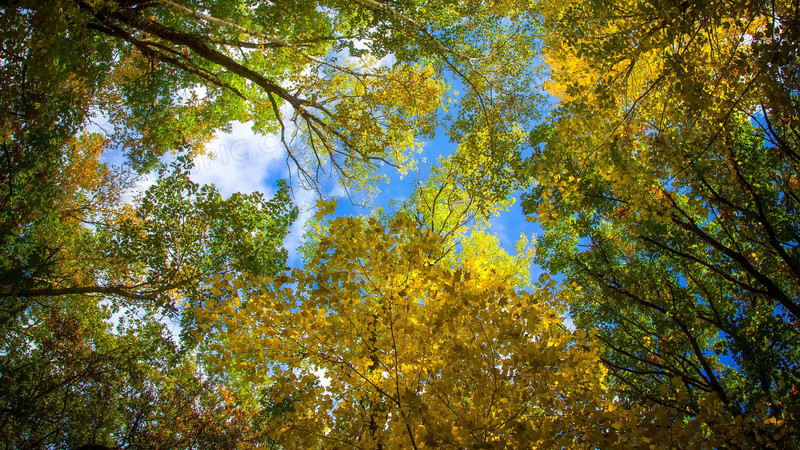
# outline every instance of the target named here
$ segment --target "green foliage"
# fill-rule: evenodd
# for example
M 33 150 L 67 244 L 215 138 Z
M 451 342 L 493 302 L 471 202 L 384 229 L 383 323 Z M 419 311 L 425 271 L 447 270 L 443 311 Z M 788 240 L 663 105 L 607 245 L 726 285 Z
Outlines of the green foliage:
M 278 134 L 304 185 L 318 188 L 325 172 L 334 173 L 345 187 L 367 189 L 380 177 L 375 170 L 386 163 L 404 170 L 410 166 L 423 138 L 434 134 L 441 108 L 454 99 L 447 92 L 445 78 L 454 75 L 468 87 L 450 134 L 467 147 L 490 146 L 497 169 L 506 165 L 506 156 L 515 153 L 515 137 L 536 110 L 532 96 L 521 96 L 510 89 L 530 82 L 536 71 L 528 40 L 535 28 L 520 19 L 524 13 L 504 5 L 485 8 L 448 1 L 380 3 L 374 0 L 272 3 L 260 2 L 245 6 L 236 1 L 192 2 L 186 5 L 168 0 L 146 3 L 105 1 L 87 3 L 63 0 L 42 5 L 38 2 L 20 2 L 2 12 L 13 26 L 6 32 L 10 42 L 18 41 L 18 57 L 49 55 L 40 64 L 53 57 L 58 74 L 70 77 L 71 90 L 81 94 L 64 107 L 76 126 L 85 126 L 91 117 L 103 123 L 108 148 L 124 152 L 139 171 L 156 169 L 159 157 L 169 152 L 203 153 L 205 144 L 218 131 L 228 129 L 232 121 L 253 122 L 254 131 Z M 396 60 L 392 66 L 378 64 L 387 55 Z M 474 23 L 490 28 L 482 32 Z M 47 81 L 59 82 L 55 75 Z
M 606 349 L 603 359 L 614 376 L 617 393 L 628 402 L 665 405 L 691 418 L 700 416 L 704 399 L 719 398 L 733 415 L 768 425 L 748 438 L 760 445 L 782 447 L 797 437 L 800 341 L 798 292 L 797 185 L 797 82 L 795 57 L 765 56 L 765 48 L 782 49 L 797 38 L 790 30 L 796 22 L 788 4 L 742 4 L 730 2 L 685 2 L 675 6 L 633 1 L 624 4 L 601 2 L 567 2 L 547 13 L 546 57 L 551 69 L 550 91 L 563 99 L 548 123 L 530 133 L 531 144 L 542 144 L 522 174 L 535 182 L 522 202 L 526 213 L 546 226 L 539 259 L 550 271 L 565 274 L 567 286 L 574 286 L 571 312 L 578 327 L 595 328 Z M 722 433 L 729 423 L 709 424 L 709 434 Z
M 4 325 L 0 349 L 4 356 L 0 368 L 0 441 L 8 448 L 40 448 L 44 445 L 73 448 L 85 445 L 148 447 L 156 443 L 172 448 L 202 445 L 207 446 L 230 447 L 251 437 L 249 412 L 243 399 L 235 398 L 224 391 L 222 378 L 214 374 L 205 374 L 189 354 L 181 351 L 164 325 L 159 323 L 155 314 L 143 316 L 135 311 L 112 315 L 113 308 L 84 296 L 63 296 L 56 301 L 30 303 L 18 321 Z
M 261 193 L 245 194 L 236 193 L 224 199 L 214 186 L 197 184 L 189 179 L 191 164 L 180 157 L 177 163 L 162 168 L 159 178 L 128 211 L 109 221 L 109 225 L 103 228 L 103 238 L 106 244 L 101 252 L 112 260 L 128 260 L 137 262 L 127 266 L 127 275 L 133 280 L 140 276 L 140 282 L 155 286 L 162 291 L 172 289 L 197 289 L 198 281 L 213 273 L 225 274 L 246 272 L 258 276 L 274 275 L 284 269 L 287 255 L 281 244 L 297 214 L 296 208 L 291 205 L 287 183 L 279 181 L 277 193 L 268 201 Z
M 797 439 L 800 413 L 800 216 L 797 4 L 785 0 L 768 2 L 626 0 L 480 1 L 436 0 L 212 1 L 25 0 L 0 6 L 0 305 L 0 437 L 7 448 L 103 446 L 191 448 L 274 447 L 791 447 Z M 386 167 L 412 171 L 424 141 L 443 129 L 455 151 L 438 159 L 407 199 L 366 218 L 335 218 L 336 202 L 322 199 L 301 250 L 306 266 L 289 271 L 283 241 L 298 213 L 282 180 L 271 199 L 259 193 L 222 196 L 216 188 L 191 181 L 192 161 L 213 137 L 238 121 L 280 139 L 300 186 L 321 192 L 331 180 L 357 196 L 374 193 Z M 489 218 L 508 208 L 521 188 L 523 211 L 546 231 L 536 249 L 523 236 L 512 256 L 489 231 Z M 543 122 L 540 84 L 559 101 Z M 533 259 L 550 272 L 531 285 L 528 272 Z M 122 167 L 106 163 L 110 151 L 125 156 Z M 561 323 L 567 309 L 576 328 Z

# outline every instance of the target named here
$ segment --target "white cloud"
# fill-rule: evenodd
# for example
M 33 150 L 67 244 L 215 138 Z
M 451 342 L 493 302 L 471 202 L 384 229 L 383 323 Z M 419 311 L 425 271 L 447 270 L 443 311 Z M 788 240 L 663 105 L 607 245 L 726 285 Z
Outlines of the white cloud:
M 317 196 L 314 191 L 302 189 L 296 182 L 298 178 L 296 168 L 287 166 L 286 161 L 286 151 L 276 136 L 272 135 L 259 136 L 252 132 L 251 123 L 234 123 L 231 133 L 221 133 L 208 145 L 213 157 L 202 156 L 195 159 L 195 167 L 190 178 L 199 183 L 215 185 L 223 196 L 229 196 L 235 192 L 250 193 L 258 191 L 268 196 L 274 195 L 277 179 L 287 179 L 291 169 L 295 183 L 293 187 L 293 201 L 300 211 L 297 219 L 284 240 L 284 246 L 288 252 L 288 262 L 290 266 L 297 266 L 301 261 L 298 248 L 302 241 L 306 223 L 313 215 Z M 342 193 L 335 189 L 334 195 Z
M 196 157 L 192 178 L 195 182 L 215 185 L 224 197 L 237 192 L 248 193 L 259 191 L 270 197 L 274 192 L 276 178 L 286 178 L 285 152 L 276 136 L 270 135 L 257 135 L 251 130 L 252 123 L 233 123 L 231 133 L 221 133 L 207 146 L 213 155 Z
M 513 239 L 509 237 L 507 230 L 506 222 L 500 214 L 492 216 L 489 221 L 489 232 L 496 236 L 499 240 L 503 248 L 511 254 L 513 254 L 515 243 Z
M 391 68 L 395 65 L 397 61 L 396 56 L 392 53 L 385 55 L 381 60 L 380 59 L 377 65 L 380 66 L 384 66 L 390 68 Z

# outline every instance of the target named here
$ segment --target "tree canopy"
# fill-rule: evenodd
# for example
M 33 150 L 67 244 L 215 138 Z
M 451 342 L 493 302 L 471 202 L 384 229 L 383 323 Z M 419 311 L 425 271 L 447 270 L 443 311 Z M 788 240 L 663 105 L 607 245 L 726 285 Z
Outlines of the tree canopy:
M 772 434 L 755 438 L 761 446 L 787 439 L 785 430 L 796 430 L 798 411 L 798 287 L 797 192 L 798 99 L 796 41 L 796 7 L 787 3 L 686 2 L 676 5 L 646 3 L 566 2 L 546 15 L 545 57 L 551 69 L 548 89 L 562 100 L 549 121 L 539 126 L 530 138 L 539 148 L 525 172 L 535 180 L 524 201 L 525 212 L 547 225 L 540 253 L 542 264 L 582 287 L 571 302 L 576 326 L 595 328 L 607 348 L 603 357 L 626 400 L 662 403 L 693 417 L 701 411 L 700 400 L 713 395 L 736 414 L 777 424 Z
M 533 47 L 529 39 L 535 29 L 534 21 L 521 21 L 523 13 L 503 3 L 491 7 L 452 1 L 382 3 L 370 0 L 350 2 L 295 1 L 286 3 L 222 1 L 179 3 L 171 1 L 69 1 L 23 2 L 4 7 L 8 80 L 18 89 L 36 91 L 28 78 L 62 89 L 60 101 L 24 98 L 22 108 L 63 115 L 63 134 L 67 137 L 89 122 L 104 122 L 106 146 L 124 151 L 137 168 L 149 169 L 166 152 L 200 153 L 215 131 L 229 127 L 232 121 L 249 122 L 258 133 L 277 133 L 302 182 L 316 187 L 326 174 L 334 174 L 342 184 L 365 187 L 383 163 L 407 170 L 423 137 L 431 135 L 444 117 L 455 139 L 468 147 L 489 147 L 499 168 L 507 162 L 504 154 L 514 151 L 515 141 L 536 108 L 529 96 L 516 95 L 514 91 L 531 83 L 536 74 Z M 455 100 L 446 88 L 453 77 L 466 86 L 455 118 L 439 110 Z
M 748 447 L 791 448 L 800 437 L 800 236 L 798 16 L 797 2 L 503 0 L 494 2 L 434 0 L 377 1 L 25 0 L 0 2 L 0 355 L 0 439 L 9 448 L 238 448 Z M 238 123 L 279 142 L 288 168 L 258 192 L 226 195 L 193 177 L 195 158 L 213 152 L 208 143 Z M 393 171 L 407 175 L 421 165 L 414 187 L 363 216 L 336 217 L 332 192 L 344 192 L 352 201 L 369 200 Z M 542 236 L 520 239 L 512 252 L 495 232 L 499 212 L 509 210 L 516 197 Z M 306 190 L 319 199 L 316 215 L 305 224 L 301 262 L 289 263 L 286 238 L 299 215 L 293 196 Z M 453 144 L 446 154 L 430 154 L 424 142 L 443 134 Z

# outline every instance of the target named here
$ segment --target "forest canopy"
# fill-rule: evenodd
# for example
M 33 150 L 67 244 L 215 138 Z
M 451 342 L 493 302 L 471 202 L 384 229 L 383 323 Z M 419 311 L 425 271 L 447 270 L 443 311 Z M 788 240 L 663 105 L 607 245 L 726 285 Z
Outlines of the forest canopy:
M 742 447 L 792 448 L 800 437 L 800 68 L 800 22 L 797 2 L 500 0 L 495 2 L 435 0 L 386 1 L 25 0 L 0 2 L 0 355 L 0 440 L 8 448 L 247 448 Z M 239 123 L 279 143 L 287 169 L 260 192 L 227 194 L 194 178 L 196 158 L 212 155 L 209 143 Z M 412 175 L 423 167 L 408 195 L 363 214 L 336 215 L 336 191 L 353 201 L 369 201 L 395 174 Z M 521 239 L 513 249 L 501 241 L 494 225 L 516 199 L 539 239 Z M 286 237 L 300 216 L 296 198 L 302 191 L 318 198 L 315 217 L 305 223 L 300 262 L 289 263 Z M 429 142 L 443 137 L 451 143 L 446 152 L 431 153 Z

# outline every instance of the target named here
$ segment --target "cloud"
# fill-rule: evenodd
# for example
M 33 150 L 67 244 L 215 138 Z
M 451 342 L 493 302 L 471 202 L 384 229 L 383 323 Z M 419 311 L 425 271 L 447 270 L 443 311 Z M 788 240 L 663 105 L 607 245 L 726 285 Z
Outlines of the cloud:
M 207 146 L 213 156 L 200 156 L 195 159 L 195 167 L 190 177 L 197 183 L 215 185 L 223 196 L 229 196 L 235 192 L 250 193 L 258 191 L 268 196 L 274 195 L 277 179 L 287 179 L 291 169 L 294 181 L 298 179 L 295 167 L 288 167 L 286 163 L 286 152 L 276 135 L 257 135 L 251 130 L 252 123 L 234 123 L 230 133 L 221 133 Z M 293 200 L 300 210 L 298 217 L 284 240 L 284 246 L 288 252 L 288 262 L 290 266 L 298 266 L 301 262 L 301 257 L 298 251 L 305 229 L 305 224 L 313 215 L 317 196 L 315 192 L 303 189 L 294 182 L 293 189 Z
M 270 135 L 257 135 L 251 130 L 252 123 L 237 123 L 233 124 L 231 133 L 218 133 L 217 137 L 208 145 L 212 157 L 203 155 L 195 158 L 195 166 L 191 177 L 195 182 L 215 185 L 224 197 L 237 192 L 248 193 L 259 191 L 270 197 L 274 192 L 276 180 L 288 176 L 285 160 L 286 154 L 277 137 Z

